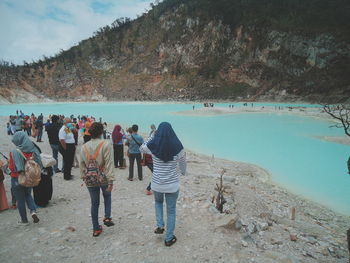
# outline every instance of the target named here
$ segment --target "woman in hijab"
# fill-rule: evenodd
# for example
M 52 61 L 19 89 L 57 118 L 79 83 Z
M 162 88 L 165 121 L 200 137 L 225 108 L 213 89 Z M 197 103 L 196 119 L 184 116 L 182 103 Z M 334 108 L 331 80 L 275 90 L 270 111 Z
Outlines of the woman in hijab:
M 114 129 L 112 133 L 112 137 L 114 153 L 114 164 L 115 168 L 119 168 L 118 167 L 121 169 L 125 168 L 125 167 L 123 162 L 124 158 L 123 139 L 125 138 L 124 134 L 120 131 L 122 131 L 122 129 L 120 125 L 115 125 Z
M 36 213 L 36 208 L 31 194 L 32 188 L 23 186 L 18 183 L 18 179 L 19 173 L 24 172 L 25 161 L 22 155 L 16 149 L 10 152 L 9 158 L 9 162 L 8 166 L 10 170 L 11 180 L 11 185 L 13 189 L 17 202 L 17 207 L 21 218 L 20 225 L 27 225 L 28 221 L 25 203 L 30 210 L 30 212 L 34 223 L 38 223 L 39 219 Z M 16 148 L 20 150 L 26 158 L 33 157 L 34 161 L 38 163 L 41 168 L 42 164 L 39 151 L 34 145 L 25 132 L 19 131 L 13 136 L 12 141 L 16 147 Z
M 153 163 L 153 172 L 151 184 L 155 199 L 155 210 L 157 227 L 154 232 L 157 234 L 163 234 L 164 230 L 163 208 L 164 196 L 167 208 L 167 221 L 165 239 L 165 245 L 170 246 L 174 244 L 177 239 L 173 233 L 175 228 L 176 214 L 176 203 L 179 192 L 179 175 L 185 175 L 186 171 L 186 156 L 182 144 L 176 135 L 170 124 L 166 122 L 162 122 L 153 136 L 140 147 L 143 153 L 147 153 L 152 155 Z M 180 169 L 180 174 L 177 169 L 177 168 L 178 164 Z

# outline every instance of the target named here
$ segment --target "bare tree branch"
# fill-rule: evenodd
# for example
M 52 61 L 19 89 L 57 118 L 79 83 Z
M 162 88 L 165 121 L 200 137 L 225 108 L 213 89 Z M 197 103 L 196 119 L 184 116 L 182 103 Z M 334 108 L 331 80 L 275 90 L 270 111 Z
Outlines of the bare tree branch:
M 350 115 L 350 106 L 348 105 L 341 104 L 339 105 L 324 105 L 323 110 L 332 117 L 337 120 L 341 123 L 341 125 L 339 124 L 334 125 L 334 127 L 341 128 L 343 128 L 346 135 L 350 137 L 350 119 L 349 121 Z

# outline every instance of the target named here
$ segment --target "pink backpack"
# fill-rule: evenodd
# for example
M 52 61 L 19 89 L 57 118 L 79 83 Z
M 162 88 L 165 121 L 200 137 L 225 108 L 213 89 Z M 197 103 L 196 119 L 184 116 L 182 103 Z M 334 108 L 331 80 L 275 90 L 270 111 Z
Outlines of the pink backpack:
M 105 141 L 102 141 L 97 147 L 95 151 L 94 155 L 90 155 L 86 147 L 86 145 L 83 146 L 88 162 L 86 166 L 86 170 L 85 175 L 83 179 L 87 187 L 94 187 L 108 184 L 108 183 L 107 179 L 101 168 L 96 160 L 96 159 L 100 152 Z

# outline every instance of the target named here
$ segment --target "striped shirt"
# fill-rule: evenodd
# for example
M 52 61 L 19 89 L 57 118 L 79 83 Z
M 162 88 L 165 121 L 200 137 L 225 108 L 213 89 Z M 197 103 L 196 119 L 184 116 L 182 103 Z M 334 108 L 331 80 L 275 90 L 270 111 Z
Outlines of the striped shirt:
M 186 154 L 184 150 L 182 150 L 176 155 L 172 161 L 165 162 L 158 158 L 149 150 L 147 146 L 147 142 L 153 138 L 151 136 L 146 142 L 141 145 L 140 150 L 143 153 L 151 154 L 153 161 L 153 173 L 151 183 L 151 189 L 158 192 L 165 193 L 173 193 L 178 191 L 180 186 L 179 181 L 179 175 L 185 175 L 186 171 Z M 179 167 L 179 169 L 176 168 Z

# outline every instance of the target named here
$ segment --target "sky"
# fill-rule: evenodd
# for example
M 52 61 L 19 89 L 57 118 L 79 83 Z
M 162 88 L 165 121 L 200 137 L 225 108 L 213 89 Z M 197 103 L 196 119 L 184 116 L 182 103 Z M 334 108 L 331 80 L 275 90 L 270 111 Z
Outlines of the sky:
M 0 60 L 4 60 L 16 64 L 23 64 L 23 61 L 30 62 L 42 59 L 44 54 L 46 57 L 56 55 L 61 49 L 66 50 L 77 44 L 82 40 L 91 37 L 95 31 L 102 27 L 109 25 L 118 18 L 123 17 L 135 18 L 150 9 L 150 4 L 155 0 L 0 0 Z

